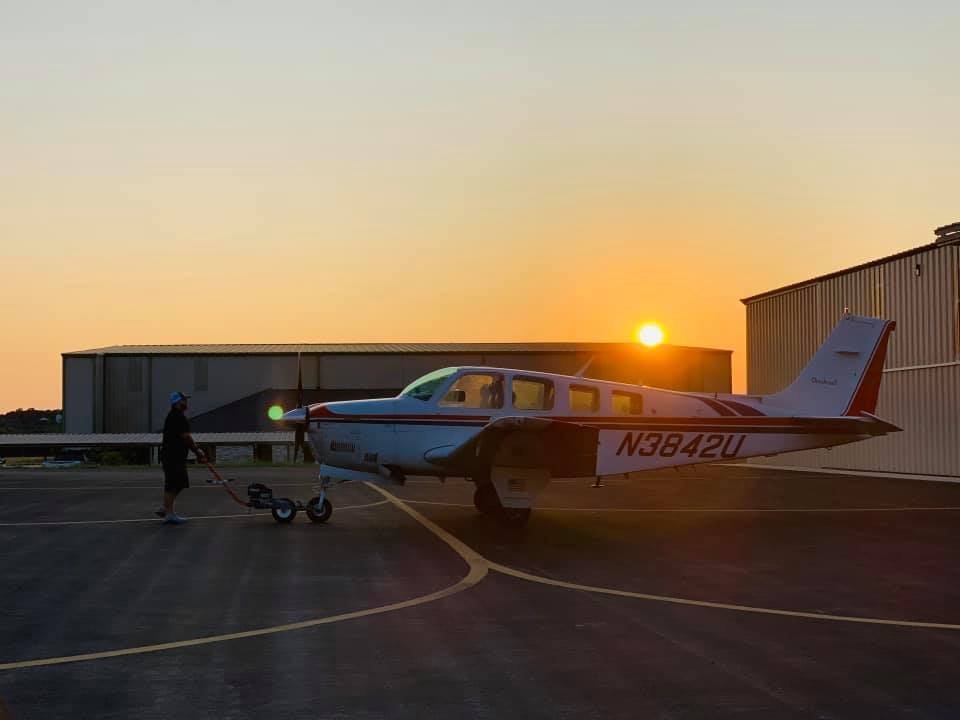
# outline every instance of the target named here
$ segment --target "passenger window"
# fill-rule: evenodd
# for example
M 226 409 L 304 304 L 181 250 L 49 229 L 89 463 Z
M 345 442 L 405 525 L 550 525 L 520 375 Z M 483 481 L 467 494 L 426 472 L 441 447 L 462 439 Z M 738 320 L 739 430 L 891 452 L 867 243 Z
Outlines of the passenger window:
M 571 411 L 578 412 L 597 412 L 599 408 L 599 391 L 595 388 L 583 386 L 571 385 L 569 389 L 569 406 Z
M 643 395 L 618 391 L 612 392 L 612 408 L 614 414 L 625 415 L 643 415 Z
M 554 405 L 554 387 L 551 381 L 527 377 L 514 377 L 512 382 L 513 406 L 515 410 L 551 410 Z
M 465 374 L 455 381 L 444 397 L 439 402 L 439 407 L 453 407 L 469 409 L 498 409 L 503 407 L 504 387 L 504 377 L 499 374 Z

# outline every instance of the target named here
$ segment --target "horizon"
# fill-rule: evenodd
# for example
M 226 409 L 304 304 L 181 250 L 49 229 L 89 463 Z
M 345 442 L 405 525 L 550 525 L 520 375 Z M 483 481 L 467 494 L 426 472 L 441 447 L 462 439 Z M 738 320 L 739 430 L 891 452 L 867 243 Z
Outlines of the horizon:
M 960 112 L 951 34 L 960 6 L 939 1 L 908 7 L 861 2 L 772 7 L 606 3 L 587 8 L 560 2 L 546 16 L 534 4 L 494 3 L 480 7 L 284 4 L 232 7 L 112 2 L 94 8 L 47 1 L 10 9 L 0 30 L 0 74 L 10 112 L 0 115 L 0 231 L 4 277 L 0 289 L 0 410 L 62 407 L 60 354 L 79 348 L 145 344 L 274 344 L 296 337 L 349 338 L 344 342 L 631 342 L 640 323 L 661 323 L 668 344 L 732 350 L 734 392 L 746 391 L 745 313 L 739 299 L 933 242 L 933 228 L 959 220 Z

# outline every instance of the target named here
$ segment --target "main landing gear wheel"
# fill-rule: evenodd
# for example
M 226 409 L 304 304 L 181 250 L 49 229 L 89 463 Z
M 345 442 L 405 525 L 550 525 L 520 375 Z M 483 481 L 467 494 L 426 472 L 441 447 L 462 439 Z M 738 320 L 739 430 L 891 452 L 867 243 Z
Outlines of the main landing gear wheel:
M 474 491 L 474 505 L 480 514 L 494 517 L 502 526 L 510 528 L 521 528 L 525 526 L 531 517 L 531 508 L 520 508 L 504 507 L 501 502 L 494 486 L 490 483 L 480 483 Z
M 295 517 L 297 513 L 297 509 L 295 504 L 291 499 L 282 498 L 276 500 L 274 506 L 271 510 L 272 516 L 278 523 L 287 524 L 291 522 Z
M 473 500 L 476 508 L 481 515 L 494 515 L 502 509 L 495 487 L 490 483 L 478 484 L 475 490 Z
M 319 496 L 315 496 L 306 503 L 306 512 L 310 520 L 315 523 L 325 523 L 331 517 L 333 510 L 332 505 L 328 499 L 324 499 L 322 505 L 319 502 Z

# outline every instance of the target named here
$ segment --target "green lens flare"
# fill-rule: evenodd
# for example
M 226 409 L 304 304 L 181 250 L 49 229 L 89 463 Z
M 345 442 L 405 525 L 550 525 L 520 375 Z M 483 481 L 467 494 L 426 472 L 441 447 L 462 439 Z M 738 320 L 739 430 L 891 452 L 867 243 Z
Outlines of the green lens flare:
M 268 412 L 268 416 L 271 420 L 276 421 L 281 419 L 283 415 L 283 410 L 281 406 L 277 405 L 274 405 L 269 408 Z

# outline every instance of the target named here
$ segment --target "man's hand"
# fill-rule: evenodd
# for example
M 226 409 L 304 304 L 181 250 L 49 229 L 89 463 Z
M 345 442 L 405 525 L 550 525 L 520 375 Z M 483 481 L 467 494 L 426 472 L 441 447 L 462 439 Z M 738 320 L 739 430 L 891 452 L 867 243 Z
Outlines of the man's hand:
M 208 463 L 207 462 L 207 458 L 205 454 L 202 450 L 197 450 L 195 453 L 197 462 L 204 464 Z

